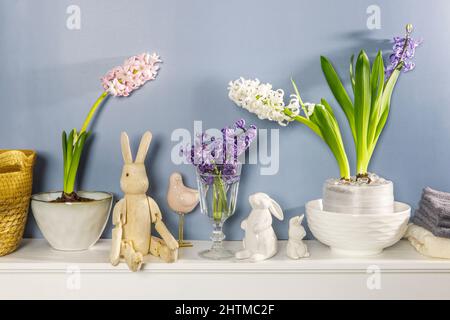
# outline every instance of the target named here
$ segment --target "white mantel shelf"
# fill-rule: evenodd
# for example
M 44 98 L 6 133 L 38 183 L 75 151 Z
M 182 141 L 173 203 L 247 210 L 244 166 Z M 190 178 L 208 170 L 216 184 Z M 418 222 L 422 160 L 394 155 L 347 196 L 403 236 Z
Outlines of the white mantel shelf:
M 132 274 L 123 262 L 115 268 L 108 263 L 110 240 L 102 240 L 88 251 L 80 252 L 62 252 L 51 249 L 45 240 L 23 240 L 21 247 L 14 253 L 0 258 L 0 299 L 16 299 L 20 298 L 45 299 L 257 299 L 450 299 L 450 260 L 431 259 L 421 256 L 404 240 L 377 256 L 366 258 L 353 258 L 336 255 L 327 247 L 316 241 L 307 241 L 311 257 L 299 260 L 291 260 L 285 256 L 286 241 L 280 242 L 278 255 L 269 260 L 258 263 L 235 261 L 211 261 L 198 258 L 198 252 L 207 248 L 210 244 L 205 241 L 196 241 L 193 248 L 180 249 L 180 257 L 178 263 L 166 264 L 153 257 L 146 257 L 144 269 Z M 226 247 L 236 250 L 241 246 L 241 242 L 227 242 Z M 369 289 L 367 283 L 374 283 L 378 277 L 381 288 Z M 371 272 L 378 268 L 380 272 L 379 277 Z

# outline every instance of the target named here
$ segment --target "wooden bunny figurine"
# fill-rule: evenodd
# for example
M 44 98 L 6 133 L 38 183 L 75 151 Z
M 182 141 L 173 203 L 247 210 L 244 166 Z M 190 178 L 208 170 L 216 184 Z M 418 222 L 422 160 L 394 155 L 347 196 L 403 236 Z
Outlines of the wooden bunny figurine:
M 240 227 L 245 231 L 245 236 L 243 240 L 244 250 L 238 252 L 234 255 L 238 259 L 246 259 L 251 258 L 252 261 L 259 261 L 267 259 L 273 256 L 277 253 L 277 238 L 272 226 L 272 213 L 278 220 L 283 220 L 283 211 L 279 205 L 265 193 L 255 193 L 249 197 L 249 200 L 252 210 L 247 219 L 243 220 Z
M 131 271 L 136 271 L 141 268 L 143 261 L 143 257 L 149 253 L 155 256 L 160 257 L 167 262 L 173 262 L 177 260 L 178 254 L 178 243 L 166 227 L 162 220 L 162 214 L 156 202 L 150 197 L 146 195 L 149 185 L 144 163 L 152 137 L 151 132 L 147 131 L 142 137 L 137 155 L 135 161 L 133 162 L 128 135 L 123 131 L 121 135 L 121 145 L 124 163 L 120 184 L 122 190 L 125 195 L 115 206 L 113 212 L 113 223 L 115 227 L 112 232 L 112 247 L 110 255 L 110 260 L 112 265 L 117 265 L 123 257 Z M 155 229 L 163 239 L 151 236 L 151 223 L 155 224 Z
M 304 220 L 304 215 L 296 216 L 290 219 L 289 224 L 289 228 L 288 235 L 289 233 L 289 238 L 287 246 L 287 256 L 292 259 L 297 259 L 305 257 L 309 257 L 308 249 L 306 245 L 302 240 L 306 235 L 306 231 L 302 225 L 303 218 Z

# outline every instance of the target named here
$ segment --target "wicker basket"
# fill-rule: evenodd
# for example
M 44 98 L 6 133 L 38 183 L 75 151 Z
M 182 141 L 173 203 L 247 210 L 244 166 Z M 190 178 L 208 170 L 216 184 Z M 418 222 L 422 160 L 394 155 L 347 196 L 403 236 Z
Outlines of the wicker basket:
M 18 246 L 22 238 L 27 218 L 32 187 L 33 168 L 36 156 L 35 152 L 30 150 L 0 150 L 0 256 L 8 254 L 14 251 Z

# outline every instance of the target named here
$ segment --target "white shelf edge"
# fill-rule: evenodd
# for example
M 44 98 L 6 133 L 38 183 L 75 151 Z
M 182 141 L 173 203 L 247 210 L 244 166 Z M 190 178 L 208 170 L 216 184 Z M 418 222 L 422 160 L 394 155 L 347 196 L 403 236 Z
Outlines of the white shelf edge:
M 269 273 L 287 274 L 308 273 L 366 273 L 368 267 L 376 265 L 382 272 L 393 273 L 450 273 L 450 260 L 436 259 L 427 258 L 418 254 L 406 240 L 401 241 L 393 247 L 387 249 L 379 256 L 360 258 L 356 258 L 334 255 L 329 248 L 316 241 L 307 241 L 311 257 L 298 260 L 292 260 L 285 256 L 286 241 L 279 241 L 279 253 L 270 260 L 256 263 L 236 261 L 210 261 L 199 258 L 197 253 L 211 245 L 206 241 L 194 241 L 194 248 L 181 248 L 179 262 L 168 264 L 154 257 L 149 256 L 145 257 L 145 264 L 141 272 L 148 273 L 190 273 L 229 274 L 238 273 L 242 274 Z M 113 273 L 130 272 L 124 262 L 115 267 L 110 264 L 108 259 L 110 240 L 102 240 L 90 250 L 83 252 L 62 252 L 51 249 L 44 239 L 25 239 L 20 247 L 16 252 L 0 258 L 0 273 L 65 273 L 74 268 L 84 273 Z M 241 245 L 240 241 L 226 242 L 230 248 L 237 250 Z

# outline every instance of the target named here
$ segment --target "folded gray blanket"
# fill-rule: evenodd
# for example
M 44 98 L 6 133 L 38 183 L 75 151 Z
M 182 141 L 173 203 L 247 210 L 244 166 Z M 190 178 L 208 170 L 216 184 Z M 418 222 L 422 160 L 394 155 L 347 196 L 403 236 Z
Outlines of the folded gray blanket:
M 430 231 L 434 236 L 446 238 L 450 238 L 450 228 L 443 227 L 437 226 L 432 223 L 428 220 L 423 218 L 423 217 L 420 213 L 420 209 L 418 215 L 416 210 L 416 213 L 412 219 L 413 223 L 422 227 Z
M 435 190 L 429 187 L 427 187 L 423 189 L 422 197 L 426 195 L 427 195 L 432 198 L 442 200 L 440 201 L 449 202 L 450 204 L 450 193 Z
M 422 200 L 426 200 L 432 204 L 433 206 L 440 207 L 441 207 L 448 210 L 446 211 L 450 211 L 450 200 L 446 200 L 441 198 L 436 198 L 436 197 L 432 195 L 427 193 L 422 195 Z
M 423 189 L 421 200 L 420 199 L 419 206 L 415 213 L 414 217 L 412 218 L 412 222 L 428 230 L 438 237 L 450 238 L 450 193 L 435 190 L 429 187 Z
M 436 200 L 429 200 L 424 197 L 419 204 L 419 209 L 427 216 L 431 219 L 437 224 L 444 223 L 450 224 L 450 204 L 449 206 L 441 204 Z
M 448 218 L 441 218 L 434 214 L 423 205 L 422 205 L 417 208 L 415 212 L 414 217 L 419 217 L 423 220 L 427 221 L 430 225 L 437 227 L 450 228 L 450 219 Z

